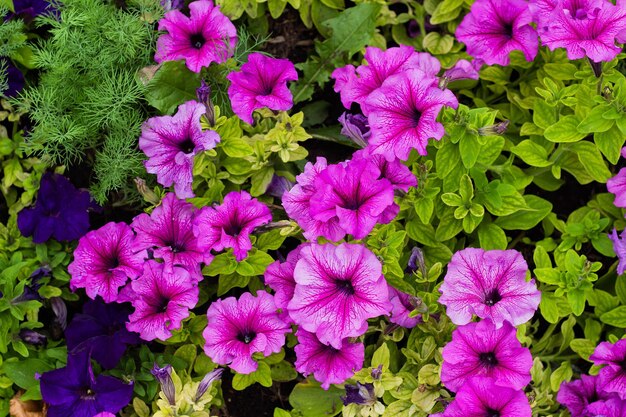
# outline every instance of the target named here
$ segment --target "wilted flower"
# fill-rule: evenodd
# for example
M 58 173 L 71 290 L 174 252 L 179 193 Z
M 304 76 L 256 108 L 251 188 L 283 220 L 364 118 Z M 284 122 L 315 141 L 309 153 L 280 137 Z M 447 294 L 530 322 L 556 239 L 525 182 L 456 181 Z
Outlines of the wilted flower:
M 209 85 L 204 80 L 201 80 L 201 85 L 196 91 L 197 100 L 204 105 L 205 109 L 205 113 L 204 114 L 210 126 L 215 126 L 215 110 L 214 105 L 211 99 L 211 89 Z
M 47 341 L 47 337 L 43 334 L 33 330 L 27 329 L 21 329 L 19 333 L 20 338 L 23 342 L 36 346 L 46 345 Z
M 467 79 L 471 79 L 475 80 L 479 79 L 479 70 L 483 63 L 481 59 L 476 59 L 472 62 L 462 59 L 455 63 L 453 67 L 445 71 L 443 75 L 444 83 L 443 87 L 445 88 L 445 85 L 450 82 Z
M 362 384 L 358 381 L 355 385 L 347 384 L 345 387 L 346 395 L 341 397 L 342 401 L 344 405 L 352 404 L 365 405 L 370 405 L 374 404 L 378 400 L 374 392 L 374 388 L 373 384 L 369 383 Z
M 168 364 L 162 368 L 155 362 L 153 368 L 151 371 L 152 375 L 156 378 L 159 383 L 161 387 L 161 390 L 164 394 L 170 405 L 176 405 L 176 390 L 171 376 L 172 370 L 172 366 Z
M 510 121 L 505 119 L 504 121 L 497 123 L 493 125 L 485 126 L 477 129 L 478 134 L 482 136 L 502 135 L 507 131 Z
M 198 402 L 207 391 L 214 382 L 219 381 L 223 372 L 223 368 L 218 368 L 210 372 L 205 375 L 198 386 L 195 398 Z
M 599 392 L 610 393 L 616 393 L 622 400 L 626 400 L 626 339 L 621 339 L 613 344 L 608 342 L 603 342 L 598 345 L 589 360 L 594 362 L 595 366 L 602 365 L 606 365 L 598 372 L 597 387 Z
M 524 391 L 496 385 L 492 378 L 484 377 L 474 377 L 467 381 L 458 391 L 455 398 L 445 410 L 442 417 L 493 417 L 497 416 L 502 417 L 531 417 L 531 408 Z
M 364 148 L 367 146 L 370 133 L 371 135 L 367 119 L 363 114 L 353 114 L 345 112 L 338 119 L 339 123 L 342 125 L 341 134 L 350 139 L 358 145 Z
M 274 174 L 270 183 L 266 191 L 266 194 L 270 195 L 279 199 L 281 199 L 285 192 L 288 192 L 295 184 L 284 177 Z

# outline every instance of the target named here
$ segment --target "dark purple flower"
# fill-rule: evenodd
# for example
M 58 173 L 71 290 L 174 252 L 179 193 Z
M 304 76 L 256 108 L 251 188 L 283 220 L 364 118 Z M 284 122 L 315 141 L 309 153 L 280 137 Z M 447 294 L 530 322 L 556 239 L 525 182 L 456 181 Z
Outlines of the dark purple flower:
M 51 307 L 55 316 L 54 322 L 62 329 L 60 330 L 65 330 L 67 323 L 67 308 L 64 301 L 61 297 L 54 297 L 50 299 Z
M 65 332 L 69 352 L 86 350 L 91 352 L 91 356 L 106 369 L 115 367 L 125 352 L 127 345 L 140 343 L 137 334 L 128 331 L 125 326 L 130 310 L 125 304 L 105 304 L 98 298 L 95 302 L 90 300 L 84 304 L 82 314 L 76 314 Z
M 346 406 L 350 404 L 366 405 L 370 405 L 374 404 L 378 400 L 374 392 L 374 387 L 372 383 L 368 383 L 362 384 L 358 381 L 356 385 L 345 385 L 346 395 L 341 397 L 343 402 Z
M 34 18 L 42 14 L 48 10 L 48 9 L 52 9 L 51 5 L 48 1 L 44 0 L 13 0 L 14 14 L 12 14 L 23 18 L 26 22 L 30 22 Z
M 47 337 L 40 333 L 33 330 L 26 329 L 22 329 L 19 333 L 19 338 L 24 342 L 36 346 L 45 345 L 47 341 Z
M 94 376 L 88 351 L 81 351 L 74 355 L 69 355 L 66 367 L 43 373 L 40 378 L 41 392 L 43 400 L 49 405 L 46 417 L 90 417 L 102 412 L 117 413 L 129 403 L 132 397 L 133 389 L 133 382 L 127 384 L 117 378 L 102 375 Z
M 176 9 L 181 9 L 184 5 L 184 1 L 182 0 L 161 0 L 160 3 L 166 12 Z
M 24 88 L 25 84 L 25 80 L 24 76 L 20 70 L 9 60 L 3 57 L 0 61 L 4 61 L 6 64 L 6 72 L 8 83 L 8 89 L 1 93 L 8 98 L 14 97 Z
M 25 236 L 33 236 L 33 243 L 44 243 L 52 237 L 59 241 L 70 241 L 80 238 L 89 230 L 89 215 L 88 210 L 95 207 L 88 192 L 76 189 L 66 177 L 48 172 L 43 175 L 35 204 L 33 207 L 26 208 L 19 212 L 17 221 L 20 232 Z
M 277 198 L 282 199 L 283 194 L 291 189 L 295 184 L 284 177 L 274 174 L 266 192 L 267 194 Z
M 410 38 L 414 38 L 420 35 L 421 31 L 419 26 L 416 20 L 412 20 L 408 22 L 406 30 L 407 30 L 407 34 Z
M 196 401 L 197 403 L 210 387 L 213 383 L 221 379 L 221 376 L 223 372 L 223 368 L 218 368 L 210 372 L 205 375 L 198 386 L 196 393 Z
M 209 85 L 203 80 L 201 80 L 201 86 L 196 89 L 196 94 L 197 100 L 205 106 L 205 115 L 211 127 L 215 125 L 215 111 L 213 103 L 211 99 L 211 89 Z
M 347 137 L 360 146 L 364 148 L 368 145 L 368 139 L 370 135 L 370 131 L 367 117 L 366 117 L 361 114 L 352 114 L 345 112 L 339 117 L 338 121 L 342 124 L 341 134 Z
M 42 266 L 44 267 L 39 268 L 32 273 L 30 277 L 30 284 L 25 286 L 23 290 L 22 294 L 12 300 L 12 303 L 17 303 L 24 302 L 32 300 L 40 300 L 42 299 L 38 292 L 38 291 L 41 286 L 40 280 L 45 277 L 49 277 L 51 273 L 50 269 L 46 266 Z

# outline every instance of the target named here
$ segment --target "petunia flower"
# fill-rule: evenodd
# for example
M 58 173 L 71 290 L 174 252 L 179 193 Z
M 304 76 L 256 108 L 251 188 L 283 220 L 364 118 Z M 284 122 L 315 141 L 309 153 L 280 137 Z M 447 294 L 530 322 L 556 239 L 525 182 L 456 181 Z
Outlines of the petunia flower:
M 616 394 L 609 394 L 599 391 L 597 385 L 598 377 L 582 374 L 581 379 L 568 382 L 564 381 L 560 387 L 556 398 L 559 403 L 565 406 L 569 410 L 572 417 L 584 417 L 595 414 L 589 414 L 589 406 L 617 396 Z
M 597 388 L 599 392 L 610 393 L 616 393 L 622 400 L 626 400 L 626 339 L 621 339 L 613 344 L 608 342 L 603 342 L 598 345 L 589 360 L 594 362 L 595 366 L 602 365 L 606 365 L 598 372 Z
M 194 220 L 193 230 L 198 240 L 198 245 L 207 253 L 212 250 L 220 251 L 231 247 L 238 262 L 245 259 L 252 246 L 250 235 L 256 227 L 269 223 L 272 219 L 271 213 L 268 207 L 257 200 L 244 191 L 233 191 L 226 195 L 222 204 L 215 207 L 203 207 Z
M 94 376 L 88 351 L 81 351 L 73 355 L 69 355 L 66 367 L 43 373 L 40 378 L 41 394 L 44 402 L 48 404 L 47 417 L 81 417 L 94 416 L 99 413 L 105 412 L 116 413 L 129 404 L 133 393 L 133 382 L 127 384 L 116 378 L 104 375 Z
M 526 281 L 527 263 L 519 252 L 512 250 L 486 250 L 474 248 L 467 248 L 454 254 L 449 264 L 447 273 L 439 290 L 442 295 L 438 301 L 447 307 L 447 314 L 455 325 L 464 325 L 471 321 L 474 313 L 481 318 L 490 318 L 498 329 L 507 321 L 516 326 L 530 320 L 539 305 L 541 295 L 536 286 L 534 280 Z
M 332 346 L 322 343 L 315 335 L 300 328 L 296 334 L 299 343 L 294 348 L 296 355 L 296 360 L 295 364 L 296 370 L 306 376 L 312 374 L 315 379 L 320 382 L 323 389 L 328 390 L 331 384 L 340 384 L 353 376 L 355 372 L 359 371 L 363 366 L 365 350 L 363 343 L 352 343 L 346 339 L 343 340 L 339 349 Z
M 588 410 L 588 415 L 592 416 L 613 417 L 622 417 L 626 416 L 626 400 L 617 398 L 612 398 L 605 401 L 598 401 L 593 403 L 589 405 Z
M 426 155 L 426 147 L 430 138 L 438 140 L 444 135 L 443 125 L 436 120 L 440 111 L 444 105 L 455 108 L 459 105 L 456 98 L 450 90 L 442 90 L 433 84 L 436 80 L 420 70 L 410 70 L 391 77 L 386 80 L 381 87 L 369 95 L 363 106 L 367 111 L 371 134 L 369 141 L 372 154 L 383 154 L 387 160 L 391 161 L 397 158 L 401 160 L 407 160 L 411 150 L 416 149 L 420 155 Z
M 343 243 L 338 246 L 327 244 L 322 245 L 312 244 L 302 249 L 294 273 L 296 284 L 294 295 L 288 306 L 290 316 L 304 330 L 315 333 L 321 343 L 328 344 L 341 350 L 343 338 L 361 336 L 368 329 L 367 319 L 390 313 L 391 306 L 388 300 L 388 286 L 382 274 L 382 265 L 373 253 L 363 245 Z
M 361 65 L 357 67 L 350 65 L 336 69 L 331 76 L 335 81 L 334 91 L 340 93 L 342 103 L 346 109 L 350 108 L 352 103 L 357 103 L 362 106 L 372 92 L 381 87 L 385 80 L 392 76 L 408 70 L 417 69 L 423 71 L 433 80 L 441 68 L 438 59 L 428 53 L 416 52 L 413 47 L 402 45 L 390 48 L 384 51 L 376 47 L 367 47 L 364 56 L 367 65 Z M 362 108 L 367 117 L 367 108 Z
M 390 322 L 406 328 L 412 328 L 422 321 L 420 316 L 410 317 L 409 315 L 416 307 L 412 301 L 415 297 L 403 292 L 397 290 L 393 287 L 389 285 L 389 300 L 392 306 L 390 316 L 389 318 Z
M 9 17 L 16 16 L 21 17 L 26 23 L 30 23 L 34 18 L 47 12 L 52 10 L 53 8 L 51 3 L 45 0 L 13 0 L 13 8 L 14 12 L 11 14 L 9 14 Z
M 70 287 L 74 292 L 77 288 L 84 288 L 88 296 L 93 300 L 99 295 L 108 303 L 116 301 L 120 287 L 124 286 L 129 279 L 135 279 L 141 274 L 143 261 L 134 255 L 133 246 L 134 234 L 132 229 L 127 224 L 110 222 L 98 229 L 88 233 L 80 239 L 77 247 L 74 252 L 74 260 L 67 268 L 71 276 Z
M 300 259 L 300 252 L 307 244 L 302 244 L 289 253 L 285 262 L 275 261 L 266 268 L 264 275 L 265 284 L 269 286 L 275 292 L 274 299 L 277 308 L 286 310 L 289 302 L 293 297 L 295 287 L 294 272 L 297 261 Z
M 228 93 L 233 111 L 240 119 L 249 124 L 254 124 L 252 116 L 254 110 L 267 107 L 272 110 L 289 110 L 293 105 L 293 97 L 287 86 L 288 81 L 296 81 L 298 76 L 294 66 L 288 59 L 276 59 L 256 52 L 248 55 L 248 61 L 242 65 L 240 71 L 228 73 L 227 78 L 231 83 L 228 89 Z
M 444 79 L 446 84 L 450 82 L 467 79 L 471 79 L 475 80 L 479 79 L 479 70 L 483 63 L 481 59 L 476 59 L 471 62 L 467 60 L 461 59 L 456 62 L 451 68 L 445 71 L 442 78 Z
M 314 182 L 316 191 L 310 199 L 310 214 L 316 220 L 327 222 L 337 217 L 339 225 L 345 233 L 353 235 L 355 239 L 362 239 L 369 234 L 377 222 L 388 223 L 391 219 L 381 216 L 394 205 L 394 190 L 392 184 L 386 179 L 379 179 L 380 173 L 375 164 L 365 159 L 351 161 L 343 164 L 330 165 L 319 174 Z M 332 236 L 323 236 L 330 240 Z
M 481 59 L 488 65 L 497 65 L 508 66 L 510 61 L 509 54 L 515 50 L 522 51 L 527 61 L 532 61 L 538 53 L 538 39 L 536 30 L 531 26 L 532 16 L 528 3 L 524 0 L 477 0 L 471 7 L 470 13 L 466 15 L 457 29 L 455 35 L 458 40 L 466 45 L 467 53 L 475 58 Z
M 172 373 L 172 366 L 168 364 L 161 368 L 157 363 L 154 363 L 151 373 L 156 379 L 158 381 L 162 391 L 169 404 L 173 406 L 176 404 L 176 389 L 171 375 Z
M 91 352 L 91 357 L 99 363 L 103 368 L 108 369 L 115 367 L 126 351 L 128 345 L 138 344 L 140 340 L 137 334 L 129 332 L 125 326 L 130 311 L 125 305 L 115 304 L 106 304 L 99 300 L 93 301 L 89 300 L 83 306 L 82 313 L 76 314 L 65 331 L 67 346 L 70 353 L 86 350 Z
M 155 208 L 150 215 L 143 213 L 135 217 L 131 225 L 137 235 L 133 243 L 134 250 L 143 258 L 147 258 L 147 252 L 151 251 L 153 258 L 164 259 L 166 269 L 176 265 L 184 266 L 197 279 L 203 278 L 199 272 L 201 262 L 209 264 L 213 257 L 208 251 L 204 251 L 200 246 L 198 240 L 193 232 L 193 222 L 198 211 L 192 204 L 178 198 L 172 193 L 168 193 L 163 199 L 160 205 Z
M 314 165 L 310 161 L 305 165 L 304 172 L 296 177 L 297 183 L 291 190 L 285 193 L 282 198 L 282 204 L 288 216 L 296 221 L 303 230 L 304 237 L 310 240 L 315 240 L 318 236 L 323 236 L 332 241 L 336 241 L 341 239 L 345 235 L 345 231 L 339 226 L 339 220 L 336 216 L 326 220 L 319 220 L 314 218 L 311 214 L 311 198 L 316 193 L 317 189 L 315 184 L 321 172 L 325 170 L 327 166 L 326 158 L 318 157 Z
M 553 50 L 560 48 L 565 48 L 569 59 L 573 60 L 587 57 L 594 62 L 611 61 L 622 51 L 615 43 L 616 38 L 626 27 L 626 8 L 617 6 L 605 0 L 557 0 L 538 2 L 538 28 L 542 44 Z M 552 6 L 552 11 L 548 9 Z
M 145 264 L 142 276 L 131 283 L 135 298 L 131 301 L 135 310 L 129 317 L 126 329 L 139 333 L 141 338 L 148 341 L 156 339 L 165 340 L 172 336 L 171 330 L 180 329 L 182 321 L 189 316 L 189 309 L 194 308 L 198 300 L 199 293 L 197 280 L 191 276 L 187 270 L 181 267 L 175 266 L 169 269 L 165 269 L 164 264 L 149 259 Z
M 613 244 L 613 248 L 618 257 L 619 261 L 617 269 L 618 274 L 623 274 L 626 270 L 626 230 L 622 231 L 619 235 L 616 229 L 614 228 L 611 234 L 608 235 Z
M 473 322 L 459 327 L 452 332 L 452 341 L 445 346 L 442 353 L 443 361 L 441 372 L 441 382 L 450 390 L 456 392 L 470 379 L 477 376 L 485 376 L 491 378 L 496 385 L 517 390 L 523 389 L 531 380 L 530 371 L 533 361 L 530 351 L 521 345 L 516 336 L 516 329 L 510 324 L 506 322 L 498 330 L 490 320 L 484 320 L 477 323 Z
M 361 114 L 353 114 L 345 112 L 339 117 L 338 121 L 342 125 L 341 134 L 352 140 L 356 144 L 364 148 L 367 146 L 370 133 L 367 117 Z
M 626 208 L 626 168 L 622 168 L 615 176 L 607 180 L 607 188 L 609 192 L 615 195 L 614 205 L 622 208 Z
M 12 61 L 6 58 L 0 57 L 0 68 L 2 68 L 2 63 L 4 63 L 6 69 L 7 85 L 7 89 L 3 91 L 0 91 L 0 94 L 8 98 L 12 98 L 16 96 L 24 88 L 25 84 L 25 79 L 23 74 L 20 69 L 15 66 Z
M 157 39 L 157 50 L 154 58 L 159 63 L 184 59 L 187 67 L 191 71 L 199 73 L 203 67 L 208 67 L 212 62 L 223 63 L 233 55 L 237 40 L 237 34 L 236 29 L 232 23 L 220 10 L 219 6 L 215 6 L 211 0 L 197 0 L 189 4 L 190 17 L 185 16 L 178 10 L 172 10 L 166 13 L 159 23 L 159 31 L 168 31 Z
M 247 374 L 255 371 L 259 364 L 252 358 L 253 354 L 259 352 L 266 356 L 279 352 L 285 343 L 285 334 L 291 331 L 290 326 L 279 317 L 273 296 L 264 291 L 258 291 L 256 298 L 249 293 L 245 293 L 238 299 L 231 297 L 213 302 L 207 312 L 208 324 L 203 333 L 206 343 L 204 347 L 205 353 L 216 363 L 222 365 L 228 365 L 238 373 Z
M 407 192 L 412 187 L 417 187 L 418 183 L 416 177 L 406 165 L 396 158 L 390 161 L 388 161 L 382 154 L 371 154 L 370 147 L 356 151 L 353 155 L 352 160 L 366 159 L 374 163 L 380 172 L 379 179 L 385 179 L 389 181 L 395 190 L 400 190 Z
M 213 130 L 201 131 L 200 118 L 206 112 L 203 104 L 193 101 L 189 101 L 180 105 L 174 116 L 159 116 L 148 119 L 142 126 L 142 131 L 139 141 L 139 147 L 148 157 L 145 166 L 148 172 L 157 175 L 157 182 L 166 187 L 174 186 L 176 194 L 179 198 L 190 198 L 194 196 L 192 188 L 193 177 L 192 173 L 194 157 L 201 152 L 215 148 L 220 139 L 219 135 Z M 199 2 L 209 2 L 204 0 Z
M 531 417 L 531 409 L 527 398 L 523 391 L 505 387 L 498 386 L 492 378 L 484 377 L 474 377 L 467 381 L 458 391 L 455 398 L 444 411 L 443 417 Z
M 17 224 L 20 231 L 24 236 L 33 236 L 33 243 L 43 243 L 52 237 L 59 241 L 71 241 L 79 238 L 87 232 L 90 224 L 88 210 L 96 206 L 92 204 L 90 195 L 87 191 L 77 190 L 65 176 L 48 172 L 42 176 L 36 202 L 33 207 L 23 209 L 18 215 Z

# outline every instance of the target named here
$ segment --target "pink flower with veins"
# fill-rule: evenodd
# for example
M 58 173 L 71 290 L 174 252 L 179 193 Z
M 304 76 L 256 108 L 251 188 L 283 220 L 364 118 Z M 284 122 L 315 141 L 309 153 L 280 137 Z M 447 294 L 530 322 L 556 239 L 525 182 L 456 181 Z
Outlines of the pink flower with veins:
M 498 386 L 492 378 L 484 377 L 474 377 L 467 381 L 459 390 L 454 399 L 448 406 L 443 413 L 443 417 L 531 417 L 532 414 L 528 399 L 523 390 L 517 390 L 507 387 Z

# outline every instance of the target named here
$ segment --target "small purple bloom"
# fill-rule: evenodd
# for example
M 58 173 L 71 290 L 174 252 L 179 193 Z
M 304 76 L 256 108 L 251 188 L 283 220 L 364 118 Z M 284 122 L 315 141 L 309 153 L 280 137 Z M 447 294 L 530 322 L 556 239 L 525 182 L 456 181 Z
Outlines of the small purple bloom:
M 257 52 L 248 55 L 248 61 L 242 65 L 240 71 L 232 72 L 226 77 L 231 83 L 228 89 L 228 93 L 234 113 L 242 120 L 250 125 L 254 123 L 252 116 L 254 110 L 267 107 L 272 110 L 289 110 L 293 105 L 293 97 L 287 86 L 288 81 L 296 81 L 298 76 L 293 63 L 286 59 L 276 59 Z
M 295 184 L 284 177 L 274 174 L 266 192 L 267 194 L 277 198 L 281 199 L 285 192 L 288 192 Z
M 339 117 L 338 121 L 342 124 L 341 134 L 345 136 L 363 148 L 367 146 L 370 133 L 369 125 L 366 117 L 361 114 L 353 114 L 345 112 Z
M 99 413 L 105 412 L 116 413 L 120 411 L 130 402 L 133 392 L 133 382 L 127 384 L 115 377 L 100 375 L 95 378 L 88 351 L 81 351 L 73 355 L 69 355 L 66 367 L 43 373 L 40 378 L 41 392 L 43 400 L 48 404 L 47 417 L 80 417 L 94 416 Z
M 467 381 L 458 391 L 455 398 L 445 410 L 442 417 L 531 417 L 531 408 L 524 391 L 496 385 L 492 378 L 484 377 L 474 377 Z
M 607 342 L 603 342 L 598 345 L 589 360 L 594 362 L 595 366 L 602 365 L 606 365 L 598 372 L 597 388 L 599 392 L 608 393 L 616 393 L 622 400 L 626 400 L 626 339 L 622 339 L 613 344 Z
M 597 385 L 598 377 L 582 374 L 580 380 L 562 383 L 557 395 L 557 401 L 568 408 L 572 417 L 585 417 L 596 414 L 589 413 L 589 406 L 617 396 L 616 394 L 606 394 L 599 391 Z
M 201 85 L 196 91 L 197 100 L 204 105 L 205 109 L 205 115 L 208 121 L 210 126 L 215 126 L 215 112 L 214 105 L 211 99 L 211 89 L 209 85 L 204 80 L 201 80 Z
M 412 328 L 422 321 L 420 316 L 410 317 L 410 314 L 417 306 L 415 302 L 415 297 L 397 290 L 393 287 L 389 285 L 389 300 L 392 306 L 391 313 L 389 318 L 390 322 L 406 328 Z
M 205 375 L 198 386 L 195 398 L 196 402 L 200 400 L 201 398 L 211 386 L 215 382 L 220 380 L 223 372 L 223 368 L 218 368 L 210 372 Z
M 423 276 L 426 276 L 426 266 L 423 251 L 417 247 L 413 247 L 409 258 L 407 262 L 407 266 L 404 272 L 413 273 L 419 270 Z
M 19 211 L 17 223 L 20 231 L 24 236 L 33 236 L 33 243 L 43 243 L 52 237 L 59 241 L 70 241 L 80 238 L 89 230 L 89 209 L 94 208 L 89 192 L 78 190 L 62 175 L 47 172 L 42 176 L 35 206 Z
M 176 405 L 175 388 L 174 383 L 171 376 L 172 368 L 169 364 L 162 368 L 159 367 L 157 363 L 154 363 L 153 369 L 151 371 L 152 375 L 156 378 L 160 385 L 162 390 L 170 405 Z
M 470 79 L 476 80 L 479 79 L 479 73 L 481 60 L 476 59 L 472 62 L 467 60 L 461 59 L 454 64 L 454 66 L 444 72 L 443 77 L 446 81 L 446 83 L 455 81 L 459 80 Z M 476 62 L 480 62 L 480 63 L 476 69 Z
M 36 346 L 44 346 L 47 342 L 47 337 L 40 333 L 33 330 L 26 329 L 22 329 L 19 333 L 19 338 L 24 342 Z
M 346 395 L 341 397 L 344 407 L 350 404 L 365 405 L 372 405 L 376 403 L 377 399 L 374 390 L 374 386 L 372 383 L 368 383 L 362 384 L 357 381 L 356 385 L 349 384 L 345 385 Z
M 607 182 L 607 188 L 609 192 L 615 195 L 614 205 L 622 208 L 626 208 L 626 168 L 621 168 L 618 174 L 611 178 Z
M 613 244 L 613 248 L 618 257 L 619 261 L 617 269 L 618 274 L 623 274 L 626 270 L 626 230 L 622 231 L 620 236 L 615 228 L 613 230 L 609 237 Z

